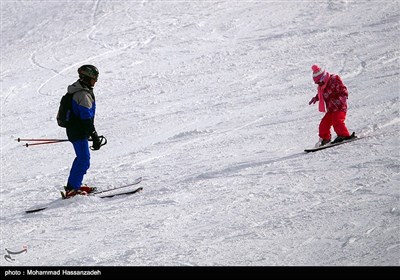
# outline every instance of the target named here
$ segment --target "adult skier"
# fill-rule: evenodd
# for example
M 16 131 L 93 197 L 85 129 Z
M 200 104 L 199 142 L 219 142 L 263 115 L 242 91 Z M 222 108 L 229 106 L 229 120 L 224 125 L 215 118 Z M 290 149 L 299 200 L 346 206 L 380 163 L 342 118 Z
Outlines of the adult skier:
M 93 141 L 91 148 L 93 150 L 99 150 L 102 145 L 102 142 L 96 131 L 94 124 L 95 113 L 96 109 L 95 96 L 93 92 L 93 88 L 98 79 L 99 73 L 98 69 L 92 65 L 82 65 L 78 70 L 79 78 L 76 82 L 68 86 L 68 93 L 73 94 L 72 101 L 72 109 L 71 124 L 66 128 L 66 132 L 68 139 L 72 144 L 76 155 L 72 165 L 65 190 L 64 198 L 69 198 L 77 194 L 86 195 L 94 191 L 96 189 L 82 184 L 83 178 L 90 166 L 90 159 L 89 140 Z

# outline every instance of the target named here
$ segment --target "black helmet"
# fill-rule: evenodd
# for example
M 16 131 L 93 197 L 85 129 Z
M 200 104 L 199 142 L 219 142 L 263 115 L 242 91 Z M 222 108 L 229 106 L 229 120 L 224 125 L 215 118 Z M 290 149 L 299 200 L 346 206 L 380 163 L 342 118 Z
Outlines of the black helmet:
M 83 80 L 84 81 L 89 81 L 92 79 L 96 80 L 97 81 L 99 73 L 98 69 L 95 66 L 91 65 L 82 65 L 78 70 L 79 78 Z

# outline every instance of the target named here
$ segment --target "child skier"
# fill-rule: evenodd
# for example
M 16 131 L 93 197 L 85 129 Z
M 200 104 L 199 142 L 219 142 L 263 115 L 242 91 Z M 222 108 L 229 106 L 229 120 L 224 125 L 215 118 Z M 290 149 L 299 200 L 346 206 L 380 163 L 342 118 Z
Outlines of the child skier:
M 342 80 L 338 75 L 329 73 L 321 68 L 317 65 L 312 65 L 313 77 L 314 82 L 318 85 L 318 94 L 310 100 L 309 105 L 314 104 L 319 100 L 319 112 L 326 112 L 319 125 L 319 140 L 315 146 L 318 147 L 331 143 L 331 127 L 333 127 L 337 135 L 336 139 L 332 143 L 338 143 L 355 137 L 355 133 L 350 134 L 345 124 L 345 122 L 347 111 L 347 105 L 348 91 Z

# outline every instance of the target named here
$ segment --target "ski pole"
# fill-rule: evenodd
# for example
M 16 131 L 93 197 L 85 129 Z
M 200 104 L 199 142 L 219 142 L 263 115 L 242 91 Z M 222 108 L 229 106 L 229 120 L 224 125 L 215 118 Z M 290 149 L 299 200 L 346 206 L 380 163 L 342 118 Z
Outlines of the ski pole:
M 61 140 L 63 141 L 58 140 L 56 141 L 47 141 L 32 143 L 25 143 L 27 144 L 23 145 L 27 147 L 32 146 L 47 144 L 52 144 L 64 142 L 69 141 L 67 140 Z
M 46 142 L 48 141 L 61 142 L 68 141 L 68 139 L 49 139 L 41 138 L 43 139 L 37 138 L 32 138 L 26 139 L 22 138 L 18 138 L 15 140 L 19 142 L 24 141 L 24 142 L 27 141 L 34 141 L 32 142 L 38 141 L 42 141 Z

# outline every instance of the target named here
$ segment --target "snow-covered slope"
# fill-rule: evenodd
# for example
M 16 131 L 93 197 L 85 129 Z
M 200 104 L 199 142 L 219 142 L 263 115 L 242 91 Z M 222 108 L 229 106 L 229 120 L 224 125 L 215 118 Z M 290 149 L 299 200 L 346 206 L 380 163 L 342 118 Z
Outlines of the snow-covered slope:
M 36 266 L 209 266 L 341 265 L 400 265 L 399 118 L 399 1 L 103 1 L 1 1 L 1 249 L 17 251 L 27 245 L 27 253 L 14 256 L 14 263 L 2 258 L 1 265 Z M 86 62 L 99 67 L 100 76 L 95 88 L 97 105 L 96 126 L 99 133 L 107 137 L 108 144 L 92 154 L 91 166 L 84 182 L 102 189 L 128 183 L 142 175 L 144 191 L 137 195 L 107 199 L 80 197 L 54 204 L 46 211 L 30 214 L 23 213 L 28 208 L 57 199 L 66 179 L 75 154 L 69 142 L 25 148 L 16 138 L 65 138 L 65 131 L 57 126 L 55 118 L 60 98 L 77 78 L 77 68 Z M 317 93 L 311 77 L 311 66 L 314 62 L 341 76 L 350 91 L 347 127 L 363 138 L 353 143 L 307 155 L 302 150 L 313 146 L 318 139 L 318 126 L 322 114 L 307 102 Z

